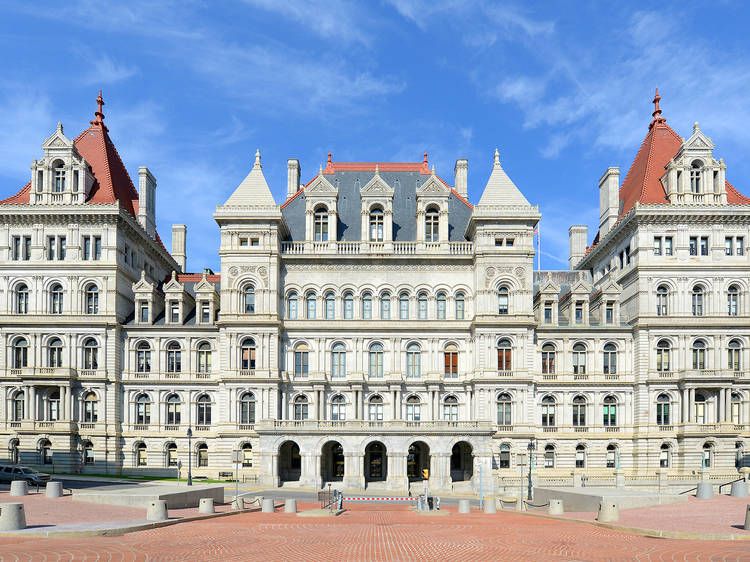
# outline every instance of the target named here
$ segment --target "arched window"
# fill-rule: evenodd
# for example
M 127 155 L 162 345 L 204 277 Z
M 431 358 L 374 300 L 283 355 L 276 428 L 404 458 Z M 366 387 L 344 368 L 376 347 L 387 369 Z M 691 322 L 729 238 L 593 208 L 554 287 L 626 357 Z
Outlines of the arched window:
M 58 193 L 64 192 L 66 189 L 66 173 L 64 167 L 64 162 L 61 160 L 56 160 L 53 166 L 54 179 L 53 186 L 53 192 Z
M 498 315 L 507 315 L 509 312 L 509 292 L 507 287 L 500 287 L 497 292 L 498 300 Z
M 380 318 L 383 320 L 389 320 L 390 318 L 391 300 L 391 296 L 389 292 L 383 292 L 380 297 Z
M 555 447 L 552 445 L 546 445 L 544 451 L 544 468 L 555 468 Z
M 406 407 L 407 421 L 420 421 L 421 417 L 421 404 L 420 400 L 416 395 L 412 395 L 407 399 L 406 403 Z
M 241 370 L 254 370 L 256 367 L 256 347 L 254 339 L 249 337 L 242 340 L 241 347 Z
M 83 350 L 83 362 L 85 370 L 94 370 L 98 369 L 98 342 L 93 338 L 89 338 L 84 341 Z
M 26 339 L 20 336 L 13 344 L 13 367 L 17 369 L 28 367 L 28 343 Z
M 319 242 L 327 242 L 328 240 L 329 227 L 328 222 L 328 210 L 324 207 L 319 207 L 315 210 L 314 217 L 314 241 Z
M 294 356 L 294 377 L 308 377 L 309 355 L 309 349 L 307 345 L 303 343 L 301 343 L 295 347 Z
M 442 320 L 446 318 L 446 294 L 443 292 L 439 292 L 437 295 L 437 304 L 436 315 L 437 319 Z
M 423 320 L 427 319 L 427 307 L 428 301 L 427 294 L 423 292 L 418 294 L 418 319 Z
M 309 292 L 306 297 L 306 318 L 311 320 L 316 318 L 316 310 L 317 296 L 315 292 Z
M 178 466 L 177 447 L 175 443 L 169 443 L 166 448 L 167 466 L 170 467 L 174 467 Z
M 197 399 L 197 426 L 207 426 L 211 425 L 212 415 L 211 399 L 205 393 Z
M 22 421 L 25 417 L 25 395 L 24 391 L 17 391 L 13 397 L 12 406 L 13 409 L 12 414 L 12 421 Z
M 606 427 L 617 426 L 617 399 L 613 396 L 609 395 L 604 398 L 603 403 L 603 425 Z
M 706 442 L 703 446 L 702 453 L 702 468 L 711 468 L 713 459 L 713 448 L 710 442 Z
M 62 367 L 62 351 L 63 345 L 60 339 L 55 337 L 51 339 L 48 343 L 48 350 L 47 359 L 48 367 L 55 368 Z
M 542 346 L 542 374 L 554 374 L 556 371 L 555 360 L 556 352 L 555 347 L 552 343 L 547 343 Z
M 369 399 L 368 406 L 368 417 L 369 421 L 383 422 L 383 398 L 379 395 L 374 395 Z
M 197 467 L 208 467 L 208 448 L 207 444 L 201 443 L 197 449 Z
M 661 285 L 657 288 L 656 297 L 656 312 L 658 316 L 668 316 L 668 310 L 669 290 L 666 285 Z
M 425 215 L 425 242 L 439 242 L 439 213 L 434 207 L 428 209 Z
M 95 459 L 93 445 L 90 441 L 86 441 L 82 443 L 83 449 L 83 463 L 86 465 L 90 465 L 94 464 Z
M 290 292 L 287 298 L 287 318 L 291 320 L 297 320 L 297 314 L 298 300 L 296 292 Z
M 510 371 L 512 368 L 512 352 L 510 340 L 504 338 L 497 341 L 497 371 Z
M 405 320 L 409 318 L 409 297 L 408 293 L 404 292 L 399 295 L 399 317 L 401 320 Z
M 555 411 L 556 403 L 555 398 L 547 394 L 542 400 L 542 411 L 541 416 L 542 426 L 549 427 L 554 427 L 556 424 L 556 420 Z
M 464 293 L 460 292 L 455 295 L 456 319 L 459 320 L 463 320 L 465 315 L 465 298 Z
M 501 444 L 499 452 L 499 469 L 506 469 L 510 468 L 510 445 L 506 444 Z
M 255 416 L 256 402 L 254 394 L 251 392 L 244 392 L 240 398 L 240 424 L 244 424 L 247 425 L 255 423 Z
M 617 374 L 617 349 L 615 345 L 611 343 L 604 344 L 603 353 L 603 370 L 604 374 Z
M 354 297 L 352 292 L 346 292 L 344 295 L 344 319 L 353 319 L 354 301 Z
M 341 378 L 346 377 L 346 349 L 344 343 L 337 343 L 332 347 L 331 360 L 331 374 L 332 378 Z
M 51 314 L 63 314 L 63 294 L 64 296 L 62 285 L 56 282 L 50 289 L 50 297 L 49 309 Z
M 696 424 L 706 424 L 706 399 L 704 394 L 700 393 L 695 393 L 694 398 L 695 418 Z
M 99 310 L 99 293 L 97 285 L 92 283 L 88 285 L 85 291 L 85 309 L 87 314 L 98 314 Z
M 731 340 L 728 345 L 727 352 L 728 361 L 727 364 L 729 370 L 736 371 L 741 371 L 741 366 L 742 344 L 739 340 Z
M 325 300 L 325 318 L 329 320 L 335 319 L 335 296 L 333 292 L 326 293 L 324 298 Z
M 83 423 L 96 423 L 98 420 L 98 413 L 97 409 L 98 401 L 97 395 L 93 392 L 89 392 L 84 396 L 83 403 Z
M 172 394 L 167 398 L 166 405 L 166 425 L 175 426 L 181 424 L 181 401 L 178 395 Z
M 573 347 L 572 355 L 573 365 L 573 374 L 586 374 L 586 359 L 587 351 L 585 345 L 581 343 L 576 343 Z
M 212 352 L 210 344 L 207 342 L 203 342 L 198 346 L 197 353 L 198 373 L 210 373 L 211 369 L 212 361 Z
M 444 399 L 443 406 L 443 419 L 447 421 L 458 421 L 458 399 L 454 396 L 448 396 Z
M 669 468 L 671 464 L 671 449 L 669 445 L 665 443 L 661 445 L 660 450 L 660 459 L 659 464 L 660 468 Z
M 294 400 L 294 420 L 299 421 L 303 421 L 308 419 L 308 401 L 306 396 L 302 395 L 298 395 Z
M 255 294 L 254 285 L 250 284 L 246 284 L 243 289 L 243 305 L 245 314 L 255 314 Z
M 576 445 L 575 456 L 575 468 L 585 468 L 586 464 L 586 447 L 582 444 Z
M 345 400 L 343 396 L 339 394 L 335 396 L 331 399 L 331 421 L 346 421 L 346 405 Z
M 701 193 L 701 179 L 703 164 L 700 160 L 695 160 L 691 163 L 690 174 L 690 183 L 691 193 Z
M 384 239 L 384 214 L 381 208 L 375 208 L 370 211 L 369 219 L 370 233 L 370 241 L 377 242 L 382 242 Z
M 18 314 L 28 314 L 29 296 L 29 291 L 27 285 L 23 283 L 21 283 L 16 286 L 15 293 L 15 312 Z
M 668 340 L 661 340 L 657 343 L 656 350 L 656 371 L 670 371 L 671 346 Z
M 727 299 L 728 315 L 733 316 L 737 316 L 739 309 L 739 287 L 736 285 L 731 285 L 728 290 Z
M 573 398 L 572 404 L 573 402 L 573 425 L 582 427 L 586 425 L 586 399 L 582 395 L 578 395 Z
M 702 340 L 697 340 L 693 342 L 692 351 L 692 359 L 693 369 L 698 370 L 706 370 L 706 343 Z
M 373 343 L 369 349 L 369 376 L 372 378 L 383 378 L 383 346 L 379 343 Z
M 703 316 L 704 312 L 704 290 L 702 286 L 696 285 L 693 289 L 691 294 L 692 302 L 692 312 L 693 316 Z
M 369 292 L 365 292 L 362 296 L 362 318 L 368 320 L 372 318 L 372 294 Z
M 249 443 L 244 443 L 242 446 L 242 468 L 253 467 L 253 456 L 252 445 Z
M 136 350 L 136 370 L 140 373 L 146 373 L 150 372 L 151 348 L 147 342 L 143 341 L 138 343 Z
M 415 343 L 412 343 L 407 346 L 406 354 L 407 366 L 407 378 L 419 378 L 421 375 L 421 349 L 419 345 Z
M 497 403 L 497 424 L 508 426 L 512 425 L 512 401 L 511 396 L 507 393 L 502 393 L 497 396 L 496 405 Z
M 741 395 L 735 392 L 731 394 L 731 412 L 730 410 L 731 423 L 738 425 L 742 424 L 742 419 L 741 410 L 742 402 Z
M 444 354 L 444 376 L 447 378 L 456 378 L 458 375 L 458 347 L 454 344 L 450 344 L 445 347 Z
M 175 341 L 173 341 L 168 344 L 167 349 L 167 372 L 172 373 L 177 373 L 181 372 L 181 347 L 179 343 Z
M 609 444 L 606 449 L 606 468 L 616 468 L 618 464 L 617 459 L 618 455 L 618 451 L 617 446 L 613 444 Z
M 136 425 L 146 425 L 150 424 L 151 399 L 145 394 L 140 394 L 136 400 Z
M 147 452 L 145 443 L 141 442 L 136 445 L 135 452 L 136 462 L 136 466 L 147 466 Z
M 670 399 L 668 395 L 662 392 L 657 398 L 656 411 L 656 421 L 657 425 L 671 425 Z

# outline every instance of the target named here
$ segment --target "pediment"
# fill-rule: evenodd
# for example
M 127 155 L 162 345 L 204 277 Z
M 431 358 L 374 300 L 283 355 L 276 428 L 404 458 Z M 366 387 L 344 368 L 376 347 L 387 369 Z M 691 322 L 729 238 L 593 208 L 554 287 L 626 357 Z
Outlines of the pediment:
M 176 274 L 173 270 L 172 276 L 168 282 L 163 285 L 162 290 L 166 293 L 176 293 L 174 292 L 180 293 L 184 292 L 184 285 L 177 281 Z
M 132 289 L 134 293 L 152 293 L 154 290 L 154 285 L 148 282 L 145 278 L 145 271 L 142 270 L 140 279 L 136 282 L 132 284 Z
M 442 196 L 447 197 L 450 193 L 450 189 L 433 174 L 417 190 L 417 195 L 423 195 Z
M 393 196 L 394 192 L 394 188 L 387 184 L 377 172 L 374 177 L 365 185 L 360 190 L 361 196 Z
M 580 294 L 589 295 L 591 292 L 591 287 L 581 280 L 577 281 L 571 286 L 570 291 L 571 294 L 582 295 Z
M 210 294 L 216 293 L 215 287 L 211 283 L 207 281 L 205 273 L 204 273 L 201 279 L 194 287 L 194 293 L 199 294 L 212 293 Z
M 602 286 L 600 290 L 602 294 L 613 295 L 617 295 L 621 294 L 622 290 L 621 286 L 615 282 L 610 280 L 606 284 Z
M 304 189 L 305 195 L 337 195 L 338 191 L 322 174 L 315 178 L 311 184 Z
M 559 295 L 561 288 L 552 281 L 548 280 L 540 289 L 539 293 Z
M 64 134 L 61 124 L 59 124 L 57 129 L 51 136 L 46 139 L 42 145 L 42 149 L 56 148 L 54 149 L 67 148 L 73 148 L 74 144 L 72 140 L 68 139 Z

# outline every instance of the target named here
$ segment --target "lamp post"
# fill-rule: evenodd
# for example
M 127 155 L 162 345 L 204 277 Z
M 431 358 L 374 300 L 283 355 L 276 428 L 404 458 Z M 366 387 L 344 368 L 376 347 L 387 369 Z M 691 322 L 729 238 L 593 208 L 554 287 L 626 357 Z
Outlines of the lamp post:
M 533 452 L 537 448 L 533 438 L 531 438 L 527 447 L 529 454 L 529 462 L 528 481 L 528 485 L 527 500 L 532 501 L 532 470 L 534 462 Z
M 187 430 L 188 446 L 188 464 L 187 485 L 192 487 L 192 474 L 191 470 L 192 466 L 192 446 L 191 448 L 192 430 L 190 426 Z

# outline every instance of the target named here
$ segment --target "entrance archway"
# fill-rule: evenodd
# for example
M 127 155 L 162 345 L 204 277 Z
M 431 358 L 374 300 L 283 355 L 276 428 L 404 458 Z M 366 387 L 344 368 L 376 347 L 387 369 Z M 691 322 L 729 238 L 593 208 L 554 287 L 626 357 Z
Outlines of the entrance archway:
M 454 482 L 469 481 L 473 475 L 473 452 L 472 447 L 468 442 L 462 441 L 455 444 L 452 449 L 450 465 L 451 480 Z
M 343 480 L 345 469 L 345 463 L 343 449 L 342 445 L 335 441 L 329 441 L 322 447 L 321 464 L 321 474 L 323 483 L 330 482 L 339 482 Z
M 279 450 L 278 466 L 279 476 L 281 484 L 288 482 L 299 481 L 301 476 L 301 459 L 299 446 L 294 441 L 286 441 L 281 446 Z
M 410 482 L 415 481 L 424 481 L 423 470 L 427 469 L 429 472 L 430 464 L 430 452 L 429 447 L 425 442 L 418 441 L 413 443 L 409 447 L 407 457 L 407 475 Z
M 376 441 L 367 445 L 365 452 L 365 479 L 366 483 L 373 482 L 382 482 L 387 480 L 387 449 L 383 443 Z

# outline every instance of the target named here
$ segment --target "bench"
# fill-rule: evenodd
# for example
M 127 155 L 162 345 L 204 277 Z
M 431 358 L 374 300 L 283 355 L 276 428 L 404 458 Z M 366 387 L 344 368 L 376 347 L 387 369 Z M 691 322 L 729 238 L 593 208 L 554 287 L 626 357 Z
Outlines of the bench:
M 218 475 L 219 479 L 225 479 L 234 480 L 234 473 L 232 472 L 225 471 L 223 472 L 219 472 Z

